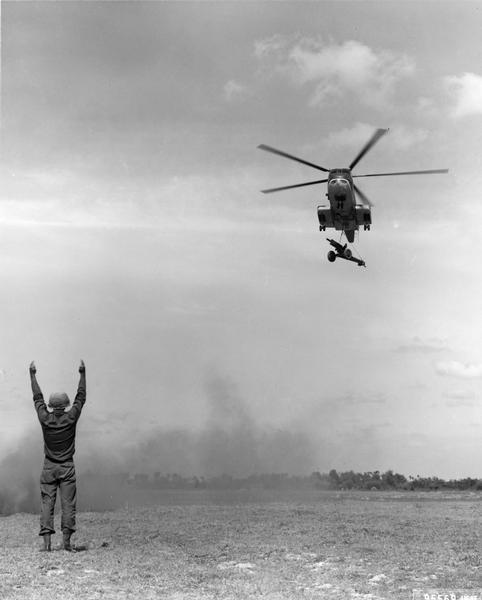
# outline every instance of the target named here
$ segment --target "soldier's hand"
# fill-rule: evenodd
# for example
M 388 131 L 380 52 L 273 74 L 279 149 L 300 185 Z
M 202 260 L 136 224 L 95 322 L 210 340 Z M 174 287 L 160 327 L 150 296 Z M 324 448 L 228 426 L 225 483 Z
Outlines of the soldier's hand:
M 85 373 L 85 365 L 83 360 L 81 360 L 80 363 L 79 369 L 79 373 Z
M 34 361 L 33 361 L 30 363 L 29 370 L 31 374 L 35 374 L 36 372 L 36 367 Z

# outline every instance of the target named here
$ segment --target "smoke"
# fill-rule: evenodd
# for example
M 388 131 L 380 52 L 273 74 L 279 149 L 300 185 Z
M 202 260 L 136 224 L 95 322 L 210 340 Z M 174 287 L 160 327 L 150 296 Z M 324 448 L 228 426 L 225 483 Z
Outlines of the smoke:
M 201 476 L 210 477 L 224 474 L 239 477 L 262 473 L 306 474 L 318 468 L 317 446 L 308 433 L 290 428 L 275 428 L 261 426 L 253 416 L 246 403 L 237 393 L 234 385 L 224 378 L 212 377 L 206 384 L 207 418 L 198 430 L 184 428 L 168 429 L 157 428 L 144 435 L 139 433 L 136 439 L 121 439 L 114 445 L 105 443 L 103 436 L 89 430 L 88 423 L 83 422 L 82 432 L 77 436 L 76 466 L 78 482 L 78 509 L 83 510 L 105 510 L 117 507 L 122 500 L 122 486 L 128 474 L 176 473 L 183 476 Z M 39 478 L 42 465 L 42 441 L 39 427 L 23 436 L 16 450 L 5 457 L 0 464 L 0 514 L 10 514 L 16 512 L 38 512 L 40 503 Z
M 10 514 L 16 512 L 35 512 L 39 507 L 39 486 L 38 482 L 40 473 L 39 447 L 40 437 L 34 432 L 30 432 L 30 435 L 26 435 L 17 448 L 3 459 L 0 464 L 0 514 Z
M 200 475 L 209 477 L 226 474 L 236 477 L 241 477 L 253 474 L 280 472 L 294 474 L 308 473 L 317 468 L 317 454 L 315 442 L 306 432 L 286 428 L 278 429 L 260 426 L 249 410 L 247 404 L 237 393 L 234 385 L 224 378 L 214 377 L 208 381 L 206 388 L 208 401 L 206 422 L 202 428 L 196 431 L 186 429 L 170 430 L 159 429 L 139 444 L 132 457 L 128 461 L 130 471 L 149 472 L 177 473 L 181 475 Z
M 248 410 L 246 405 L 236 393 L 232 384 L 221 378 L 216 378 L 209 381 L 208 388 L 210 403 L 209 418 L 206 428 L 201 432 L 197 441 L 199 462 L 198 470 L 209 476 L 228 474 L 241 477 L 256 473 L 286 472 L 291 473 L 305 473 L 314 467 L 316 453 L 314 444 L 306 433 L 285 429 L 274 429 L 260 426 Z

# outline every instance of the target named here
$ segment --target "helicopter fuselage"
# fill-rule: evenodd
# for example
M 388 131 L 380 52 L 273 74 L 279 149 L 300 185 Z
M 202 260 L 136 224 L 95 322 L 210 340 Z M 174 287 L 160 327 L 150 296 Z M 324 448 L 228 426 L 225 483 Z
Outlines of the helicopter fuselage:
M 355 233 L 362 224 L 365 230 L 369 229 L 371 224 L 371 216 L 370 207 L 356 202 L 354 187 L 350 169 L 333 169 L 329 172 L 326 197 L 328 198 L 329 206 L 325 205 L 318 206 L 317 212 L 321 231 L 328 227 L 337 230 L 344 231 L 349 242 L 353 242 Z

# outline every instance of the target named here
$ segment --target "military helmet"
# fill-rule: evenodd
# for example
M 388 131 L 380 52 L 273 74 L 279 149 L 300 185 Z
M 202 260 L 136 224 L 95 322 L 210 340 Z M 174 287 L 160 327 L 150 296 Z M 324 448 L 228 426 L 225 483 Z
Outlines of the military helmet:
M 49 399 L 48 406 L 53 409 L 63 409 L 70 405 L 70 399 L 66 393 L 52 393 Z

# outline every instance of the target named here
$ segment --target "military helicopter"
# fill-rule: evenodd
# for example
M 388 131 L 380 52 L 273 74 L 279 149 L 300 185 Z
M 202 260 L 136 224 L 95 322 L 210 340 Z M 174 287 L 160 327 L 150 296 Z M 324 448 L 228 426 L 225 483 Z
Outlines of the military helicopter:
M 329 201 L 329 206 L 323 205 L 317 208 L 320 231 L 324 231 L 328 228 L 333 228 L 345 234 L 348 242 L 353 244 L 356 232 L 362 225 L 365 230 L 369 230 L 372 222 L 371 215 L 372 204 L 365 194 L 355 185 L 352 179 L 362 177 L 376 177 L 385 176 L 447 173 L 449 169 L 437 169 L 416 171 L 381 173 L 375 173 L 359 175 L 352 174 L 352 170 L 372 147 L 387 133 L 390 129 L 377 129 L 372 136 L 347 168 L 340 168 L 328 169 L 264 144 L 260 144 L 258 148 L 295 161 L 328 173 L 328 177 L 324 179 L 262 190 L 263 193 L 269 193 L 324 183 L 328 183 L 326 195 Z M 356 262 L 361 266 L 365 266 L 364 261 L 352 258 L 352 252 L 348 247 L 327 238 L 336 251 L 331 250 L 328 254 L 328 261 L 333 262 L 339 257 Z

